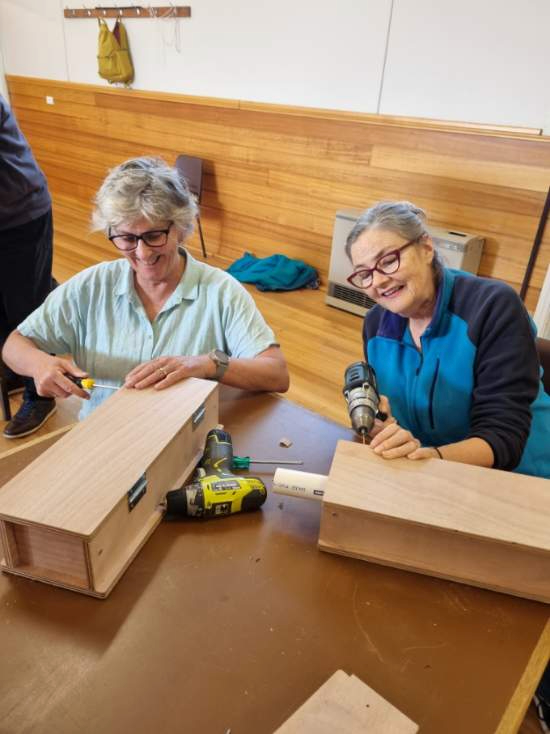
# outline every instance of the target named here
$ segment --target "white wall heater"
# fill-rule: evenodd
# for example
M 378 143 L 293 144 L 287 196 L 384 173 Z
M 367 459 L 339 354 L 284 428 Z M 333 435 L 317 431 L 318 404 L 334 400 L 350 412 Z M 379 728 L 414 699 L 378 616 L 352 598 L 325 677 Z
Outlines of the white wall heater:
M 351 264 L 345 252 L 346 239 L 362 210 L 348 209 L 336 212 L 333 234 L 327 293 L 325 300 L 327 304 L 362 316 L 375 304 L 362 290 L 349 284 L 346 279 L 352 272 Z M 437 251 L 447 267 L 477 273 L 481 257 L 484 239 L 480 236 L 452 230 L 429 227 L 428 230 L 432 237 Z

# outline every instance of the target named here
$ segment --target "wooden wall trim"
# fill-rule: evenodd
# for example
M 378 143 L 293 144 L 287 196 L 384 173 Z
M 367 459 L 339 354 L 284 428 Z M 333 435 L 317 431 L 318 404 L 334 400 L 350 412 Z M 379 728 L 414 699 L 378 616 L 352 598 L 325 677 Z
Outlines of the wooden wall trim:
M 134 99 L 145 99 L 204 106 L 246 110 L 271 114 L 289 115 L 310 118 L 359 123 L 444 131 L 459 131 L 465 134 L 474 133 L 482 133 L 487 135 L 526 138 L 542 136 L 542 128 L 532 128 L 517 126 L 494 125 L 470 122 L 437 120 L 402 116 L 395 116 L 330 109 L 295 106 L 239 100 L 178 94 L 145 90 L 111 88 L 100 85 L 83 84 L 56 80 L 55 85 L 75 89 L 80 89 L 97 93 L 115 95 L 125 94 Z M 54 80 L 31 77 L 23 77 L 15 75 L 6 75 L 9 84 L 29 81 L 49 88 Z
M 532 131 L 392 118 L 141 91 L 14 76 L 8 76 L 11 101 L 19 121 L 48 179 L 54 202 L 56 269 L 61 278 L 96 262 L 117 256 L 103 235 L 90 233 L 91 200 L 109 168 L 128 158 L 140 155 L 158 155 L 173 163 L 179 153 L 200 156 L 206 164 L 201 215 L 208 251 L 230 262 L 249 250 L 261 258 L 278 252 L 305 261 L 317 268 L 326 284 L 335 212 L 345 208 L 366 208 L 381 199 L 410 199 L 426 209 L 431 225 L 480 234 L 486 241 L 479 274 L 505 280 L 519 291 L 550 180 L 550 137 Z M 526 300 L 529 309 L 534 310 L 550 258 L 550 231 L 547 227 Z M 196 235 L 191 242 L 191 251 L 200 252 Z M 46 104 L 45 96 L 54 97 L 54 105 Z

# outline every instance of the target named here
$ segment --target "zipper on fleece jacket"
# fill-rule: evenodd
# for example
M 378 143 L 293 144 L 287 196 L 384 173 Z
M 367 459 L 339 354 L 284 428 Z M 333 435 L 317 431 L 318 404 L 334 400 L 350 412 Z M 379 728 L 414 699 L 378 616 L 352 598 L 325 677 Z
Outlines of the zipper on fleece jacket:
M 423 350 L 418 348 L 412 341 L 404 344 L 410 349 L 413 349 L 419 361 L 414 373 L 414 378 L 412 382 L 412 388 L 410 397 L 409 408 L 410 412 L 415 424 L 410 429 L 415 436 L 421 428 L 421 424 L 417 409 L 416 395 L 419 381 L 418 377 L 423 366 L 424 359 Z
M 433 400 L 440 364 L 440 360 L 441 359 L 437 358 L 436 363 L 433 380 L 430 388 L 429 399 L 429 415 L 430 425 L 433 431 L 435 430 L 435 426 L 433 410 Z

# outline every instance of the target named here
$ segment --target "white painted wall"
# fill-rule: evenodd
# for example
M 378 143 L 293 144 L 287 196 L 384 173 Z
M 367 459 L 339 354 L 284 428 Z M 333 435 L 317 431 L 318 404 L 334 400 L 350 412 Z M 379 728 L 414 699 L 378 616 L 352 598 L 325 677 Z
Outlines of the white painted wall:
M 59 80 L 67 80 L 67 67 L 65 59 L 64 25 L 60 0 L 0 0 L 0 45 L 3 51 L 5 73 L 10 74 L 48 78 Z
M 149 20 L 127 19 L 126 24 L 136 72 L 134 87 L 198 95 L 344 109 L 375 109 L 379 91 L 391 0 L 369 0 L 367 8 L 354 0 L 339 0 L 339 4 L 324 12 L 318 0 L 234 0 L 190 0 L 192 15 L 191 19 L 167 20 Z M 97 24 L 87 20 L 65 20 L 70 80 L 97 82 L 95 59 L 97 43 Z M 176 27 L 180 31 L 181 53 L 174 47 Z
M 339 0 L 338 4 L 313 0 L 233 0 L 187 0 L 193 9 L 190 20 L 126 20 L 136 72 L 135 88 L 305 106 L 544 128 L 550 134 L 550 85 L 545 83 L 550 63 L 550 47 L 545 36 L 550 25 L 550 2 L 546 0 L 357 0 Z M 97 23 L 93 20 L 64 20 L 65 0 L 0 0 L 0 41 L 6 73 L 107 85 L 96 75 Z
M 394 0 L 394 4 L 380 112 L 384 114 L 393 114 L 539 127 L 549 122 L 550 98 L 548 75 L 550 68 L 550 45 L 547 38 L 550 25 L 550 2 L 546 0 L 468 0 Z

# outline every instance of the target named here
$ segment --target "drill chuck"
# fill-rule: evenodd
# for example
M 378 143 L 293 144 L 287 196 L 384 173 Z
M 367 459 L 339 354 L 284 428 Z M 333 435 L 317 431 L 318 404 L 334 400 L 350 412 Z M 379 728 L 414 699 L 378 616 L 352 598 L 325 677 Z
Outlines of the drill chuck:
M 367 435 L 373 427 L 378 407 L 378 400 L 376 395 L 373 390 L 365 390 L 362 386 L 349 391 L 347 396 L 348 404 L 348 411 L 353 429 L 360 435 Z
M 361 436 L 366 436 L 372 428 L 377 415 L 380 398 L 377 388 L 374 369 L 364 362 L 357 362 L 350 365 L 345 372 L 343 393 L 348 405 L 348 411 L 353 429 Z

